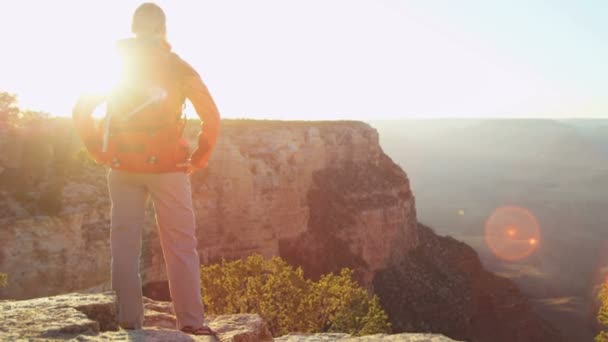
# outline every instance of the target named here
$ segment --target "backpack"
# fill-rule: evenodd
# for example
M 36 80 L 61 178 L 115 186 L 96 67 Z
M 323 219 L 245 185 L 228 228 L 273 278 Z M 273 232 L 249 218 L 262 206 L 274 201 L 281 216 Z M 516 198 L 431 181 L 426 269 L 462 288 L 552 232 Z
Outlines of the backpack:
M 179 57 L 171 52 L 161 53 L 151 53 L 142 48 L 125 57 L 122 81 L 112 92 L 108 99 L 106 115 L 102 124 L 102 143 L 101 154 L 103 162 L 112 168 L 133 172 L 146 173 L 171 172 L 181 170 L 175 165 L 184 162 L 189 158 L 189 147 L 187 141 L 181 137 L 187 120 L 182 115 L 185 98 L 181 89 L 179 67 Z

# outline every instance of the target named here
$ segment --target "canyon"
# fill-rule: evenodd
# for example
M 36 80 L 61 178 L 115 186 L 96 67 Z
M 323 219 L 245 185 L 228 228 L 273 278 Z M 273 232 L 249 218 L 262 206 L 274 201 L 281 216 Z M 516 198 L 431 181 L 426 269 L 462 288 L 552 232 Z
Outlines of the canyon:
M 591 341 L 599 329 L 597 321 L 598 305 L 597 292 L 601 283 L 606 279 L 608 214 L 605 209 L 608 204 L 608 120 L 602 119 L 561 120 L 551 119 L 430 119 L 416 120 L 375 121 L 370 123 L 378 130 L 382 149 L 407 171 L 416 199 L 417 219 L 434 228 L 439 235 L 448 234 L 472 247 L 479 255 L 484 266 L 492 272 L 511 279 L 532 302 L 534 309 L 562 332 L 568 341 Z M 490 216 L 504 205 L 524 208 L 536 217 L 541 231 L 541 239 L 537 251 L 518 261 L 504 260 L 490 249 L 485 239 L 485 225 Z
M 302 269 L 311 278 L 346 267 L 352 268 L 358 281 L 378 294 L 385 305 L 397 332 L 437 332 L 461 340 L 503 341 L 560 341 L 560 336 L 531 310 L 526 300 L 511 281 L 491 274 L 483 269 L 475 252 L 461 242 L 439 237 L 427 228 L 418 224 L 415 201 L 406 173 L 381 150 L 377 131 L 367 124 L 359 122 L 303 122 L 223 120 L 221 137 L 208 167 L 191 178 L 198 227 L 199 253 L 203 263 L 240 258 L 256 252 L 266 257 L 279 256 Z M 0 136 L 0 167 L 0 271 L 9 274 L 9 285 L 0 290 L 1 299 L 26 299 L 76 291 L 100 292 L 109 289 L 109 202 L 105 180 L 107 170 L 87 159 L 68 122 L 53 118 L 49 123 L 33 130 L 6 132 Z M 143 239 L 145 248 L 141 260 L 145 294 L 151 298 L 168 300 L 164 264 L 154 221 L 154 210 L 149 205 Z M 197 123 L 190 123 L 185 134 L 193 142 L 198 131 Z M 486 327 L 505 327 L 489 338 Z M 423 306 L 413 305 L 425 299 L 430 301 Z M 390 302 L 400 303 L 399 308 L 390 308 Z M 483 324 L 472 322 L 484 316 Z M 463 325 L 457 329 L 449 324 Z

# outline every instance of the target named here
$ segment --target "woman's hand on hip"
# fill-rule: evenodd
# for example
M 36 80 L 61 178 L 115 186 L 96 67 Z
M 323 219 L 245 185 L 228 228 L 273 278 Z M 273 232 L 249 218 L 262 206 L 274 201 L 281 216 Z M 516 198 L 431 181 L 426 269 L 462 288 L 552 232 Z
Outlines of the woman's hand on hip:
M 176 166 L 181 168 L 185 168 L 184 172 L 188 175 L 190 175 L 194 174 L 197 170 L 197 168 L 193 166 L 191 162 L 188 160 L 187 162 L 181 163 L 176 164 Z

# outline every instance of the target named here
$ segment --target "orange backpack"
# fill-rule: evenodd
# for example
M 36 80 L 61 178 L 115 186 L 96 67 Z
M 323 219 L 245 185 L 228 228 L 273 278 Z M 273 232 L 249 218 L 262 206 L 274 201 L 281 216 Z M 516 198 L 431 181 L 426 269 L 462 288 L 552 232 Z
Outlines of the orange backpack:
M 115 169 L 143 173 L 156 173 L 178 171 L 176 164 L 183 163 L 189 158 L 189 149 L 187 141 L 181 137 L 186 121 L 182 114 L 185 97 L 181 90 L 180 77 L 177 65 L 179 58 L 173 53 L 148 53 L 144 50 L 126 58 L 122 82 L 108 98 L 106 117 L 102 123 L 102 137 L 101 158 L 104 163 Z

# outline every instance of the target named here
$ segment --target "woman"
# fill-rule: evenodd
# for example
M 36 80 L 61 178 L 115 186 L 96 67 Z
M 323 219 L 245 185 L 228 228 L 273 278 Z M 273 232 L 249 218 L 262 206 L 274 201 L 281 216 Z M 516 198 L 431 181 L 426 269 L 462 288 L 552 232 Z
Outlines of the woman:
M 154 204 L 160 239 L 165 261 L 171 295 L 177 320 L 177 328 L 187 333 L 199 335 L 214 335 L 213 331 L 204 324 L 204 315 L 200 287 L 200 262 L 198 253 L 189 175 L 206 166 L 219 133 L 219 113 L 206 87 L 195 70 L 173 53 L 166 39 L 165 14 L 160 7 L 152 3 L 145 3 L 137 8 L 133 16 L 132 30 L 135 36 L 118 43 L 123 59 L 123 70 L 121 84 L 107 96 L 82 96 L 75 107 L 73 115 L 77 130 L 94 160 L 109 165 L 108 184 L 112 204 L 111 219 L 112 286 L 117 295 L 119 325 L 126 329 L 138 329 L 142 327 L 144 314 L 139 263 L 141 251 L 141 239 L 146 201 L 150 196 Z M 181 136 L 185 121 L 180 117 L 185 99 L 190 100 L 204 124 L 198 140 L 198 147 L 190 156 Z M 108 102 L 108 111 L 102 129 L 95 128 L 91 114 L 102 101 Z

